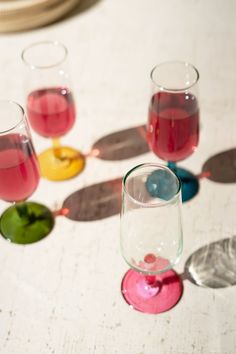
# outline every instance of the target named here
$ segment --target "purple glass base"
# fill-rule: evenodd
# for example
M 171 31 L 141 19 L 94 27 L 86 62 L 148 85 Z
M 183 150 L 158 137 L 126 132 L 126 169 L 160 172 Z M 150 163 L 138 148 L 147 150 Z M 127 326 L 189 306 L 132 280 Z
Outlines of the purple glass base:
M 176 305 L 180 299 L 182 295 L 183 291 L 183 286 L 182 281 L 174 270 L 169 270 L 163 273 L 154 276 L 150 276 L 156 281 L 149 283 L 148 284 L 144 275 L 139 273 L 133 270 L 129 270 L 125 275 L 122 281 L 121 288 L 122 294 L 127 303 L 137 310 L 145 313 L 156 314 L 164 312 L 170 309 Z

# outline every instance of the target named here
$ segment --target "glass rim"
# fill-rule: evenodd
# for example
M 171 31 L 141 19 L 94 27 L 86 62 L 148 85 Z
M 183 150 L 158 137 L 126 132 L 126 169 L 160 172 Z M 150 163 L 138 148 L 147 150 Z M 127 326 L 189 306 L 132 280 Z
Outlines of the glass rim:
M 174 60 L 172 61 L 166 61 L 155 65 L 151 71 L 150 76 L 151 80 L 155 86 L 159 88 L 161 91 L 172 92 L 182 92 L 187 90 L 193 87 L 199 80 L 200 75 L 198 69 L 192 64 L 190 62 L 178 60 Z M 167 64 L 181 64 L 187 67 L 189 67 L 195 72 L 196 76 L 195 80 L 189 85 L 183 88 L 174 88 L 166 87 L 160 84 L 155 80 L 154 81 L 153 75 L 156 70 L 162 66 L 166 65 Z
M 32 69 L 47 69 L 55 67 L 59 65 L 64 62 L 68 54 L 68 50 L 67 48 L 64 44 L 59 41 L 55 40 L 56 41 L 50 40 L 43 40 L 45 41 L 41 41 L 35 42 L 30 44 L 22 50 L 21 57 L 22 61 L 29 67 Z M 64 54 L 62 58 L 53 64 L 47 65 L 36 65 L 27 60 L 26 61 L 25 55 L 27 51 L 35 47 L 44 44 L 49 44 L 55 47 L 60 47 L 64 50 Z
M 125 194 L 133 203 L 146 208 L 152 208 L 165 206 L 171 204 L 174 200 L 178 198 L 181 193 L 181 182 L 179 177 L 168 167 L 162 164 L 156 163 L 148 162 L 146 163 L 142 163 L 135 166 L 128 171 L 125 175 L 122 180 L 123 191 Z M 151 167 L 160 168 L 165 170 L 169 172 L 175 177 L 178 182 L 178 188 L 174 195 L 168 200 L 157 200 L 159 201 L 154 203 L 150 202 L 146 203 L 139 201 L 130 195 L 126 188 L 126 183 L 127 179 L 132 173 L 133 172 L 139 169 L 145 168 L 147 167 Z
M 0 135 L 5 134 L 12 131 L 13 130 L 19 126 L 23 121 L 24 125 L 26 121 L 26 116 L 24 108 L 18 103 L 12 100 L 2 99 L 0 99 L 0 106 L 2 102 L 3 103 L 8 103 L 16 106 L 20 109 L 21 113 L 22 114 L 20 119 L 19 122 L 14 125 L 10 128 L 6 129 L 2 131 L 0 129 Z

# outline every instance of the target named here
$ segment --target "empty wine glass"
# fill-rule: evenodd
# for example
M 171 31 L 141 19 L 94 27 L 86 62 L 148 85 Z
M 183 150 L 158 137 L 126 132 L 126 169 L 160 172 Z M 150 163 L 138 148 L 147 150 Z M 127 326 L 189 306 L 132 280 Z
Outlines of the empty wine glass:
M 29 127 L 22 107 L 18 104 L 14 102 L 1 99 L 0 104 L 0 195 L 0 199 L 9 202 L 15 203 L 5 210 L 0 218 L 0 231 L 3 237 L 12 242 L 22 244 L 31 243 L 40 240 L 50 233 L 54 225 L 54 217 L 48 208 L 43 205 L 33 202 L 26 202 L 26 199 L 36 190 L 40 178 L 38 162 L 32 142 Z
M 69 132 L 72 128 L 75 122 L 76 116 L 75 104 L 71 87 L 71 83 L 66 66 L 66 62 L 68 51 L 64 45 L 56 41 L 44 41 L 32 44 L 23 50 L 22 55 L 22 61 L 26 64 L 27 72 L 25 76 L 26 79 L 27 113 L 32 128 L 40 135 L 47 138 L 52 138 L 53 146 L 40 154 L 39 159 L 42 177 L 43 176 L 51 180 L 64 180 L 75 176 L 83 170 L 85 162 L 84 156 L 76 149 L 66 146 L 61 146 L 59 138 Z
M 182 251 L 183 245 L 182 236 L 181 203 L 181 185 L 177 176 L 167 167 L 158 164 L 150 163 L 146 163 L 137 166 L 130 170 L 123 179 L 122 190 L 121 231 L 121 251 L 124 258 L 127 263 L 131 268 L 125 275 L 123 279 L 121 288 L 123 296 L 129 305 L 142 312 L 149 313 L 160 313 L 168 310 L 174 306 L 179 300 L 182 294 L 183 287 L 181 279 L 172 268 L 179 261 Z M 153 179 L 154 170 L 156 173 Z
M 190 171 L 176 166 L 176 162 L 186 159 L 189 156 L 196 150 L 199 140 L 199 115 L 198 92 L 198 86 L 199 74 L 197 69 L 189 63 L 177 61 L 170 61 L 155 66 L 151 72 L 151 80 L 152 86 L 147 129 L 147 137 L 151 150 L 160 158 L 168 162 L 168 167 L 172 169 L 178 176 L 182 183 L 182 195 L 183 201 L 187 201 L 197 194 L 199 188 L 199 184 L 197 178 Z

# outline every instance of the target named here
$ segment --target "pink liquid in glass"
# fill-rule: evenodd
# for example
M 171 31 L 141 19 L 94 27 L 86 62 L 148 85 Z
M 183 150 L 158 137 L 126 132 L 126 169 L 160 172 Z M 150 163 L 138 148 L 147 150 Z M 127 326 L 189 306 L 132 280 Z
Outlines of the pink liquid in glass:
M 65 135 L 72 127 L 74 125 L 76 112 L 75 111 L 75 106 L 72 94 L 68 88 L 62 87 L 54 87 L 50 88 L 47 88 L 34 91 L 30 93 L 27 99 L 27 112 L 29 120 L 33 129 L 40 135 L 45 137 L 56 138 Z
M 39 169 L 37 160 L 31 141 L 25 136 L 14 134 L 8 134 L 0 137 L 0 199 L 8 201 L 22 201 L 29 197 L 34 192 L 38 185 L 40 176 L 39 173 Z
M 193 94 L 159 92 L 152 97 L 149 109 L 149 116 L 147 130 L 147 137 L 151 150 L 160 158 L 164 160 L 173 162 L 182 160 L 186 158 L 194 152 L 198 144 L 199 138 L 199 112 L 198 103 L 196 98 Z

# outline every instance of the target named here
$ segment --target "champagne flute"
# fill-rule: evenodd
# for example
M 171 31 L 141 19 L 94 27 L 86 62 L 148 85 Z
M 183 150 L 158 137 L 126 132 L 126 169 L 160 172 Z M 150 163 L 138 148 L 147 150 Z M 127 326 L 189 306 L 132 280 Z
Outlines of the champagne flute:
M 76 117 L 76 110 L 70 80 L 66 66 L 66 61 L 68 53 L 67 49 L 63 44 L 56 41 L 43 41 L 34 43 L 25 48 L 22 53 L 22 59 L 27 69 L 26 78 L 27 114 L 31 125 L 35 132 L 46 138 L 52 138 L 53 146 L 40 154 L 39 157 L 40 167 L 42 176 L 50 180 L 63 180 L 71 178 L 77 175 L 83 170 L 85 163 L 84 156 L 76 149 L 66 146 L 62 146 L 60 142 L 60 138 L 70 131 L 74 125 Z
M 51 212 L 46 206 L 33 202 L 25 201 L 36 190 L 40 178 L 38 162 L 33 145 L 29 128 L 23 109 L 20 105 L 12 101 L 5 100 L 1 100 L 0 105 L 0 199 L 9 202 L 15 203 L 5 210 L 0 218 L 0 231 L 3 237 L 12 242 L 22 244 L 32 243 L 40 240 L 49 234 L 54 225 L 54 218 Z
M 197 194 L 199 187 L 198 179 L 191 172 L 176 165 L 176 162 L 183 160 L 190 156 L 197 148 L 199 141 L 199 115 L 198 92 L 198 86 L 199 74 L 197 69 L 189 63 L 177 61 L 171 61 L 162 63 L 154 67 L 151 73 L 152 86 L 147 129 L 147 138 L 151 149 L 157 157 L 168 162 L 168 167 L 172 169 L 178 176 L 182 183 L 182 195 L 183 201 L 189 200 Z
M 123 296 L 127 303 L 133 308 L 142 312 L 155 314 L 166 311 L 173 307 L 179 300 L 182 294 L 183 287 L 181 279 L 173 269 L 174 265 L 179 261 L 183 249 L 181 210 L 181 184 L 177 176 L 169 168 L 158 164 L 150 163 L 146 163 L 137 166 L 130 170 L 124 177 L 122 187 L 121 234 L 121 251 L 124 258 L 127 263 L 131 268 L 125 275 L 122 282 L 121 288 Z M 155 177 L 153 180 L 153 172 L 155 171 Z

